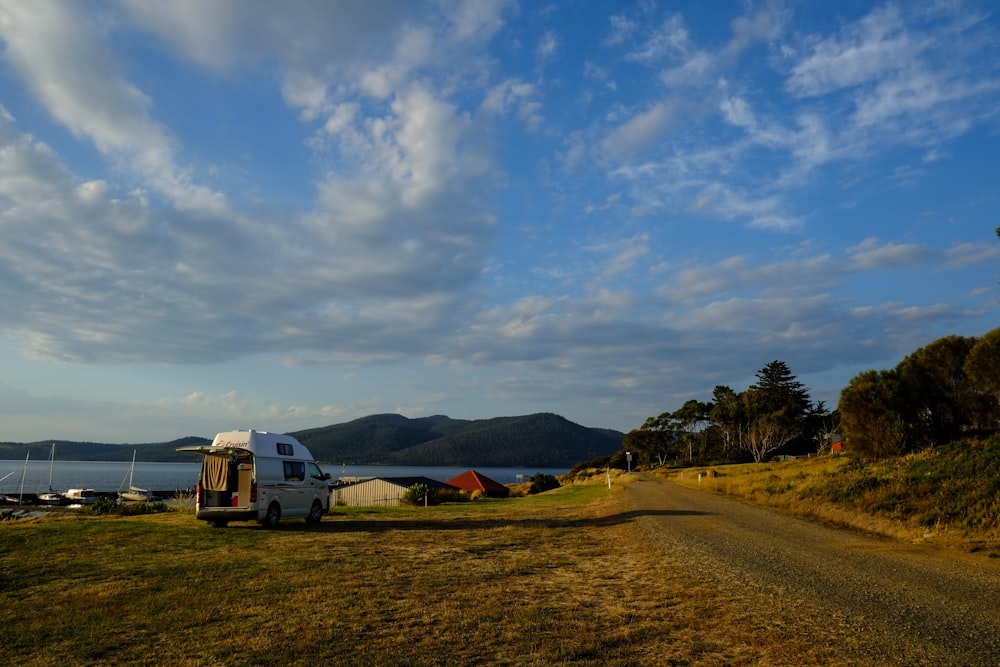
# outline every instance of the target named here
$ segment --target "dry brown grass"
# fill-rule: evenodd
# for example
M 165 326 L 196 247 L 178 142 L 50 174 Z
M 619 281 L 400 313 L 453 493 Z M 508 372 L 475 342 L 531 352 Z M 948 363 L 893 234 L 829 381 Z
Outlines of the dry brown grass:
M 879 466 L 872 464 L 859 471 L 846 471 L 852 460 L 848 456 L 827 456 L 776 462 L 703 467 L 679 471 L 656 470 L 654 474 L 685 485 L 741 498 L 832 524 L 908 542 L 931 542 L 939 545 L 1000 556 L 1000 526 L 995 522 L 972 528 L 960 526 L 958 522 L 926 521 L 917 513 L 905 517 L 890 511 L 870 510 L 881 506 L 873 499 L 880 491 L 852 491 L 846 487 L 875 475 L 882 479 L 882 494 L 892 491 L 917 503 L 935 504 L 934 498 L 920 498 L 922 489 L 911 488 L 905 479 L 900 478 L 896 468 L 907 463 L 906 459 Z M 961 498 L 955 498 L 956 513 L 971 511 Z M 830 501 L 831 489 L 836 487 L 841 502 Z
M 539 496 L 434 507 L 343 511 L 327 517 L 316 529 L 293 522 L 271 532 L 246 523 L 219 530 L 196 521 L 190 511 L 134 517 L 84 517 L 0 525 L 0 663 L 27 665 L 73 664 L 272 665 L 307 664 L 414 665 L 709 665 L 822 664 L 809 647 L 754 624 L 753 611 L 730 604 L 724 595 L 687 575 L 682 567 L 646 546 L 631 515 L 622 512 L 619 485 L 610 491 L 601 483 L 571 486 Z

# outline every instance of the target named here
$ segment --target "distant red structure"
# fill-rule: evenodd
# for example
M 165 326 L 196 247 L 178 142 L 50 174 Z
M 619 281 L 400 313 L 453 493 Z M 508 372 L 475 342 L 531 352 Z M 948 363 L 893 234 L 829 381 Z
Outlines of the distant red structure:
M 831 444 L 831 452 L 839 454 L 843 452 L 843 442 L 838 441 Z
M 457 487 L 466 491 L 473 492 L 479 491 L 488 497 L 498 497 L 500 498 L 509 496 L 510 492 L 509 488 L 471 469 L 446 481 L 446 484 Z

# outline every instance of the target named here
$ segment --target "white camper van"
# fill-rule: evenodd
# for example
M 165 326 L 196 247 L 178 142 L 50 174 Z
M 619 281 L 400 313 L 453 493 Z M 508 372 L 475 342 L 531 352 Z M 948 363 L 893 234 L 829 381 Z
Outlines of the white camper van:
M 216 527 L 223 527 L 230 521 L 256 520 L 265 527 L 272 528 L 283 518 L 304 518 L 307 523 L 318 523 L 329 508 L 329 475 L 324 475 L 306 447 L 291 436 L 252 430 L 240 430 L 218 433 L 210 445 L 180 447 L 177 451 L 194 451 L 204 455 L 197 486 L 196 515 L 198 519 L 212 522 Z

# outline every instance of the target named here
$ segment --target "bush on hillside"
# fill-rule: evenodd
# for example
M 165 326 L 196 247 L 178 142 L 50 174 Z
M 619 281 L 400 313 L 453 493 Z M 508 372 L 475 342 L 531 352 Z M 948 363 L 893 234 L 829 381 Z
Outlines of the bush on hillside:
M 535 494 L 558 488 L 561 486 L 557 478 L 551 475 L 540 473 L 536 473 L 532 478 L 528 493 L 531 494 Z

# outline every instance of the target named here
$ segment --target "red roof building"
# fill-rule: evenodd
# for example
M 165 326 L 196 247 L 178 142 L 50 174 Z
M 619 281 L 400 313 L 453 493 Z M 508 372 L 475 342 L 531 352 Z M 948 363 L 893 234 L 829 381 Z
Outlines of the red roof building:
M 471 469 L 453 478 L 446 481 L 446 484 L 460 488 L 466 491 L 473 492 L 479 491 L 488 497 L 505 497 L 509 496 L 510 490 L 509 488 Z

